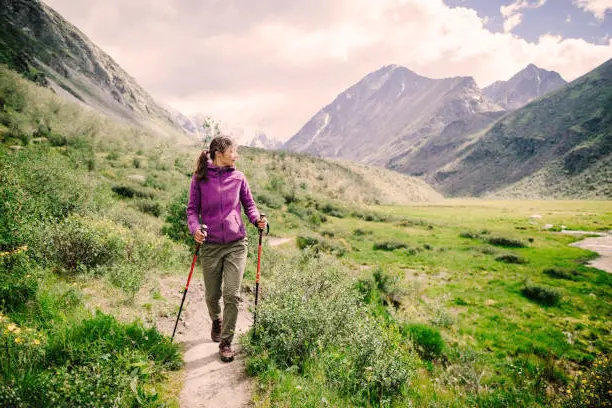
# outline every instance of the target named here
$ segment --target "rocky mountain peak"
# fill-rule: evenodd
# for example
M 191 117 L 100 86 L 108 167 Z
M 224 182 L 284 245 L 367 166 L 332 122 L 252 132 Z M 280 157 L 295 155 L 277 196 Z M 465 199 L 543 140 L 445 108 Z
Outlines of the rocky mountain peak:
M 507 81 L 498 81 L 483 89 L 484 94 L 494 102 L 509 110 L 515 110 L 527 104 L 533 100 L 568 84 L 557 72 L 545 70 L 531 63 L 514 75 Z

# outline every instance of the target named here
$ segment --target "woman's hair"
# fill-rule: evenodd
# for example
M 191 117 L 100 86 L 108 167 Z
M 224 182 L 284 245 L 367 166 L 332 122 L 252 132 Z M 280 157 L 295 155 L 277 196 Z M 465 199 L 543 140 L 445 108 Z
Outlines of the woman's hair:
M 207 165 L 209 160 L 214 160 L 217 152 L 223 153 L 234 145 L 233 141 L 227 136 L 216 136 L 210 143 L 209 149 L 202 151 L 197 161 L 195 172 L 196 179 L 199 181 L 201 180 L 208 181 L 207 173 L 208 167 Z

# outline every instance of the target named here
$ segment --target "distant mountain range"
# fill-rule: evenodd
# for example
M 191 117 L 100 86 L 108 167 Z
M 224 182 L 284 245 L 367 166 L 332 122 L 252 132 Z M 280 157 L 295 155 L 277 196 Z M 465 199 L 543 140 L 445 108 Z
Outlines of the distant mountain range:
M 516 196 L 545 196 L 553 191 L 542 186 L 529 189 L 508 187 L 545 169 L 561 187 L 553 194 L 558 197 L 581 197 L 588 187 L 590 197 L 612 197 L 610 188 L 594 186 L 570 173 L 566 164 L 559 168 L 546 164 L 559 161 L 575 163 L 580 156 L 587 160 L 578 166 L 581 171 L 599 165 L 606 160 L 605 135 L 599 133 L 606 120 L 600 117 L 608 94 L 608 86 L 605 80 L 606 65 L 570 85 L 556 72 L 544 70 L 530 64 L 507 81 L 499 81 L 481 90 L 471 77 L 432 79 L 421 76 L 404 67 L 394 65 L 386 66 L 367 75 L 314 115 L 282 148 L 321 156 L 343 158 L 386 167 L 407 174 L 421 176 L 445 193 L 451 195 L 484 195 L 504 192 Z M 524 154 L 513 154 L 510 145 L 525 143 L 536 152 L 527 167 Z M 585 119 L 604 122 L 594 128 L 583 125 Z M 567 138 L 558 132 L 578 132 L 579 136 Z M 546 140 L 547 149 L 536 148 L 537 140 Z M 603 176 L 588 178 L 596 183 L 607 179 Z M 596 155 L 593 150 L 592 140 L 601 140 L 593 145 L 601 148 Z M 554 106 L 545 105 L 553 99 Z M 591 88 L 584 83 L 599 85 Z M 570 114 L 578 110 L 582 115 Z
M 161 135 L 175 140 L 180 143 L 193 143 L 194 139 L 175 122 L 170 114 L 162 107 L 129 75 L 109 56 L 77 29 L 56 12 L 38 0 L 0 0 L 0 61 L 38 83 L 50 87 L 58 94 L 92 108 L 116 119 L 145 127 Z
M 209 115 L 200 114 L 186 115 L 170 107 L 165 107 L 172 117 L 174 121 L 180 125 L 182 129 L 199 140 L 205 140 L 218 134 L 222 134 L 232 137 L 234 141 L 243 146 L 255 147 L 270 150 L 274 150 L 278 149 L 282 146 L 282 142 L 270 137 L 261 129 L 257 129 L 251 132 L 247 132 L 242 128 L 236 127 L 232 128 L 226 123 L 219 122 Z
M 497 122 L 472 145 L 461 153 L 461 158 L 436 172 L 432 181 L 444 192 L 451 195 L 484 195 L 496 192 L 497 195 L 547 198 L 612 198 L 612 58 L 599 67 L 564 87 L 532 102 L 526 106 L 505 116 Z
M 529 64 L 526 68 L 520 71 L 507 81 L 497 81 L 483 89 L 484 95 L 491 100 L 507 110 L 515 110 L 525 105 L 531 101 L 559 88 L 568 83 L 557 72 L 545 70 L 537 67 L 533 64 Z

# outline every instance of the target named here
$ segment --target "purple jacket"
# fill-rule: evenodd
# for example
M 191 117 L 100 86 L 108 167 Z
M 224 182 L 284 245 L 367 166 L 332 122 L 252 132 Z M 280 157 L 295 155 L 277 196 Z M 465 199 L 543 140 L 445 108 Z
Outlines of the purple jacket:
M 207 228 L 207 236 L 206 241 L 216 243 L 228 243 L 244 238 L 246 234 L 245 226 L 242 220 L 240 206 L 242 205 L 249 220 L 253 225 L 257 225 L 259 214 L 252 196 L 247 180 L 243 173 L 232 167 L 218 167 L 208 162 L 208 181 L 197 181 L 194 175 L 191 183 L 189 200 L 186 211 L 189 230 L 193 236 L 200 224 L 205 224 Z

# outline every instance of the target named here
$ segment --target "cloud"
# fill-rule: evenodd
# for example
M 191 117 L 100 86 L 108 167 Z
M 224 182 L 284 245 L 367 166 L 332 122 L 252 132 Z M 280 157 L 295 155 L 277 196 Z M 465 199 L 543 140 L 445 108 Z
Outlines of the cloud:
M 612 54 L 612 41 L 601 44 L 546 35 L 531 43 L 511 33 L 493 33 L 485 28 L 485 22 L 475 10 L 464 7 L 449 8 L 442 0 L 312 0 L 307 2 L 283 0 L 252 1 L 248 0 L 169 0 L 152 8 L 150 0 L 91 0 L 85 3 L 78 0 L 46 0 L 49 4 L 89 36 L 159 101 L 187 113 L 202 112 L 213 116 L 233 127 L 264 128 L 273 138 L 286 139 L 296 133 L 315 113 L 333 100 L 337 95 L 372 71 L 393 63 L 405 66 L 426 77 L 473 76 L 481 87 L 496 80 L 507 79 L 530 63 L 561 73 L 565 79 L 571 80 L 609 59 Z M 510 17 L 525 8 L 505 10 Z
M 504 19 L 504 31 L 507 33 L 511 32 L 513 29 L 521 23 L 523 14 L 522 10 L 529 8 L 538 8 L 543 6 L 546 2 L 546 0 L 537 0 L 538 3 L 530 4 L 528 0 L 518 0 L 506 6 L 501 6 L 500 11 Z
M 612 10 L 612 0 L 574 0 L 574 4 L 578 7 L 583 9 L 594 14 L 596 18 L 603 21 L 608 10 Z

